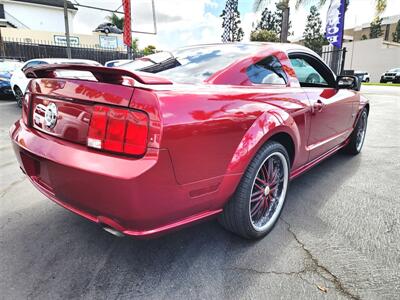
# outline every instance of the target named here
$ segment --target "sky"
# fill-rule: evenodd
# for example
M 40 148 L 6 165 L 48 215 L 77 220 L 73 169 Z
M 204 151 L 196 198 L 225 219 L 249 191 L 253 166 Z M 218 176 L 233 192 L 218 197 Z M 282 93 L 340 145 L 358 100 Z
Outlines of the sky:
M 159 49 L 170 50 L 183 46 L 204 43 L 220 42 L 222 32 L 220 15 L 225 6 L 226 0 L 155 0 L 157 28 L 157 35 L 133 33 L 133 37 L 139 39 L 139 47 L 143 48 L 150 44 L 154 45 Z M 370 22 L 374 16 L 374 0 L 351 0 L 346 16 L 345 27 L 349 28 Z M 151 0 L 131 0 L 132 10 L 132 30 L 153 32 L 153 22 Z M 90 34 L 97 25 L 105 21 L 106 17 L 109 13 L 80 7 L 74 19 L 74 33 Z M 253 0 L 239 0 L 239 11 L 241 15 L 241 25 L 245 33 L 244 40 L 249 40 L 249 36 L 252 29 L 252 25 L 257 18 L 253 10 Z M 303 32 L 309 7 L 297 9 L 292 5 L 290 16 L 295 37 L 301 37 Z M 115 10 L 120 6 L 122 0 L 76 0 L 81 4 Z M 388 0 L 388 6 L 382 16 L 400 15 L 400 0 Z M 321 17 L 324 23 L 330 0 L 320 9 Z M 269 7 L 273 8 L 276 1 L 272 0 Z

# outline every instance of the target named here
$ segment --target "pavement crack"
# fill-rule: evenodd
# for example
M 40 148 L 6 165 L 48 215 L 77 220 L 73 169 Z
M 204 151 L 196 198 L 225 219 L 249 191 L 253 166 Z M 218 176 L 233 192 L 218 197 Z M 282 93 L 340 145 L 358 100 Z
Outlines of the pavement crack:
M 230 268 L 225 268 L 224 270 L 238 271 L 251 273 L 261 275 L 280 275 L 293 276 L 297 276 L 301 274 L 305 273 L 308 271 L 305 269 L 303 269 L 299 271 L 295 271 L 285 272 L 270 270 L 272 271 L 264 271 L 253 268 L 245 267 L 234 267 Z
M 307 257 L 313 264 L 309 271 L 313 271 L 334 285 L 335 289 L 345 296 L 351 299 L 357 300 L 361 299 L 359 295 L 354 294 L 344 286 L 340 279 L 329 270 L 326 266 L 322 265 L 319 261 L 306 247 L 304 243 L 300 240 L 292 229 L 290 224 L 282 218 L 281 219 L 285 224 L 286 222 L 288 232 L 292 235 L 294 239 L 301 247 L 305 253 Z M 326 274 L 330 277 L 325 276 Z
M 17 185 L 22 182 L 27 178 L 25 176 L 23 177 L 18 180 L 14 181 L 11 183 L 6 187 L 0 191 L 0 198 L 2 198 L 16 185 Z

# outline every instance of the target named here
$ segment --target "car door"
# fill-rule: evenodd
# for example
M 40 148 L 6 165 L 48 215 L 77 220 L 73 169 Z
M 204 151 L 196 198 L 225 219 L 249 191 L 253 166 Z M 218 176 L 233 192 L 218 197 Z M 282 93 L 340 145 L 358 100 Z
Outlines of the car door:
M 318 58 L 311 54 L 305 53 L 291 53 L 289 57 L 298 78 L 301 86 L 305 92 L 311 104 L 310 127 L 309 135 L 307 143 L 307 149 L 309 153 L 309 161 L 314 160 L 336 146 L 342 143 L 347 139 L 351 132 L 353 121 L 353 103 L 358 99 L 354 91 L 342 89 L 336 89 L 336 78 L 330 69 Z

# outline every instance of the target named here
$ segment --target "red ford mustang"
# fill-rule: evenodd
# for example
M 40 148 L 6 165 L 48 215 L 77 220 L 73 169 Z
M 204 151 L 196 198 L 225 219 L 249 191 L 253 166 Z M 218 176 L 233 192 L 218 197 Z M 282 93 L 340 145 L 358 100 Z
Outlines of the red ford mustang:
M 137 60 L 118 69 L 72 65 L 56 65 L 28 69 L 25 74 L 32 79 L 24 99 L 22 118 L 12 126 L 10 133 L 18 162 L 35 187 L 55 202 L 80 215 L 100 224 L 110 233 L 144 237 L 157 235 L 216 215 L 225 228 L 245 238 L 259 238 L 267 234 L 274 226 L 283 208 L 289 181 L 343 147 L 351 154 L 359 154 L 365 138 L 369 108 L 369 102 L 356 92 L 357 82 L 354 77 L 335 76 L 316 54 L 302 46 L 281 44 L 215 44 L 183 48 L 172 53 L 163 52 Z

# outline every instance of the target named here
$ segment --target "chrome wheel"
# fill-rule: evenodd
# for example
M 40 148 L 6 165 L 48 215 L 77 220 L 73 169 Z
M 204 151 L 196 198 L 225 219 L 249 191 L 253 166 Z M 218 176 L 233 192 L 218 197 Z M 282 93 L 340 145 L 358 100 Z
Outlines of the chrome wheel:
M 289 174 L 288 163 L 284 155 L 279 152 L 274 152 L 267 157 L 258 169 L 255 179 L 254 179 L 249 202 L 249 212 L 251 224 L 256 231 L 262 231 L 269 230 L 273 225 L 278 217 L 283 206 L 286 194 Z
M 360 117 L 360 118 L 357 130 L 356 141 L 356 147 L 358 152 L 361 151 L 365 138 L 367 125 L 367 112 L 365 111 L 363 111 L 361 116 Z

